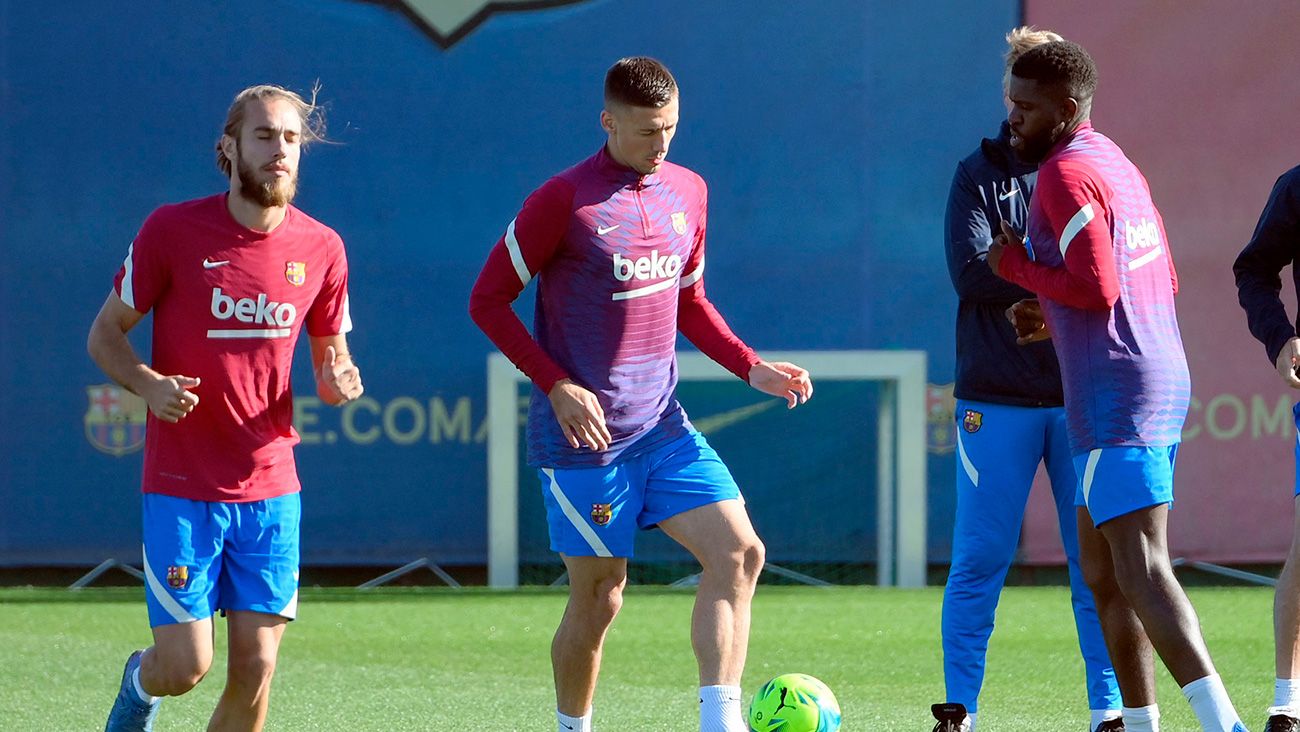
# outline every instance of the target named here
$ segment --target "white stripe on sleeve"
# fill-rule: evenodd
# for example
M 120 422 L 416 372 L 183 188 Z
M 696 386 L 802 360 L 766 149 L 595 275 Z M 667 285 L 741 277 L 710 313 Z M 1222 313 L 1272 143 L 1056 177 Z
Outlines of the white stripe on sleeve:
M 134 242 L 128 247 L 128 252 L 123 264 L 124 270 L 124 275 L 121 284 L 121 288 L 120 298 L 130 307 L 135 308 L 135 302 L 133 288 L 133 250 Z
M 1059 242 L 1059 246 L 1062 257 L 1064 258 L 1069 245 L 1073 239 L 1095 216 L 1091 203 L 1087 203 L 1069 220 Z
M 504 241 L 515 270 L 521 281 L 522 285 L 526 287 L 532 278 L 522 254 L 515 232 L 516 219 L 511 221 L 505 234 Z

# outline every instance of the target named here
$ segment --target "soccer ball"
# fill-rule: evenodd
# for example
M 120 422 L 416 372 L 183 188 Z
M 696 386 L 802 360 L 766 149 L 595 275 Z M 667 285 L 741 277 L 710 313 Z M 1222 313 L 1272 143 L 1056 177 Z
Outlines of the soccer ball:
M 749 727 L 754 732 L 836 732 L 840 727 L 841 711 L 833 692 L 821 681 L 809 675 L 794 673 L 777 676 L 762 686 L 754 698 L 749 708 Z

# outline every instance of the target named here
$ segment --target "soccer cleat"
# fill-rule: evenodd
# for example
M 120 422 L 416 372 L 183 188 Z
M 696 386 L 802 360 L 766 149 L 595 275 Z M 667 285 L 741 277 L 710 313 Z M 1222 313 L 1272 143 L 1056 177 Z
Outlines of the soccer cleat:
M 1300 719 L 1295 718 L 1284 714 L 1277 714 L 1269 717 L 1264 728 L 1264 732 L 1300 732 Z
M 942 704 L 935 704 L 931 706 L 932 715 L 938 721 L 931 732 L 969 732 L 970 727 L 967 721 L 967 711 L 963 704 L 956 703 L 946 703 Z
M 148 704 L 141 700 L 134 689 L 133 675 L 140 666 L 142 651 L 136 651 L 130 655 L 125 665 L 121 685 L 105 727 L 105 732 L 151 732 L 161 700 Z
M 1125 726 L 1122 717 L 1107 720 L 1098 725 L 1094 732 L 1125 732 Z

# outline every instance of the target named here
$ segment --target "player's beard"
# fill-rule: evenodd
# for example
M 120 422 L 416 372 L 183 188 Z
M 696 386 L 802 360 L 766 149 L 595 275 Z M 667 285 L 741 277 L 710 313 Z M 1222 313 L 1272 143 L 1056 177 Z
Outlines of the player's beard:
M 240 182 L 240 196 L 264 208 L 282 207 L 290 204 L 296 195 L 297 179 L 296 174 L 286 180 L 276 176 L 264 181 L 258 180 L 255 169 L 244 161 L 242 154 L 238 154 L 237 172 Z

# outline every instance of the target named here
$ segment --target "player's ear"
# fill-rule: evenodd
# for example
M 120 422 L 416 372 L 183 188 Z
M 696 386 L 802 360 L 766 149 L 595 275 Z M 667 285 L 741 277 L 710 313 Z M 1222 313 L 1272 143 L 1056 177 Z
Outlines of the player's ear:
M 602 109 L 600 116 L 600 123 L 603 130 L 609 134 L 615 134 L 615 124 L 614 117 L 608 109 Z
M 223 134 L 220 141 L 221 147 L 223 153 L 233 166 L 237 158 L 237 145 L 235 140 L 231 135 Z
M 1062 111 L 1066 120 L 1075 120 L 1080 108 L 1080 104 L 1075 98 L 1066 96 L 1062 104 Z

